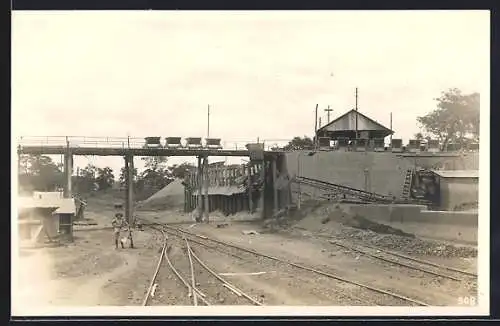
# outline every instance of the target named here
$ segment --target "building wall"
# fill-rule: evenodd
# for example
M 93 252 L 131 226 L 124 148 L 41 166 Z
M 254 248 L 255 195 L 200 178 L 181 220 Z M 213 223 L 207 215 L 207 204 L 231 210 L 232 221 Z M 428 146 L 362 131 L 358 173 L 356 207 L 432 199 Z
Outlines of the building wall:
M 352 187 L 359 189 L 364 189 L 366 180 L 369 190 L 377 193 L 399 197 L 402 192 L 406 170 L 420 167 L 462 170 L 478 169 L 478 153 L 469 153 L 465 156 L 457 158 L 449 157 L 422 157 L 416 158 L 404 157 L 388 152 L 347 152 L 341 151 L 319 152 L 312 156 L 307 156 L 308 151 L 296 151 L 286 153 L 288 173 L 292 176 L 298 175 Z
M 440 178 L 440 187 L 441 205 L 441 209 L 446 210 L 454 210 L 457 206 L 478 201 L 479 184 L 477 178 Z

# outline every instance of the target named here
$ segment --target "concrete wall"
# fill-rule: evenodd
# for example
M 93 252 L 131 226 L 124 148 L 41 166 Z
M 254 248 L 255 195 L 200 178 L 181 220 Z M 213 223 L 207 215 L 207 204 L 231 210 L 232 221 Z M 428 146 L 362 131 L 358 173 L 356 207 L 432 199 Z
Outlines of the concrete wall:
M 478 212 L 431 211 L 425 210 L 425 206 L 421 205 L 371 205 L 351 204 L 342 206 L 351 214 L 357 214 L 370 220 L 381 224 L 385 224 L 420 237 L 425 238 L 471 244 L 477 244 L 477 236 L 478 216 Z
M 440 178 L 440 190 L 441 208 L 445 210 L 453 210 L 460 205 L 474 202 L 478 202 L 479 186 L 478 179 L 474 178 Z
M 411 158 L 398 156 L 394 153 L 384 152 L 346 152 L 342 151 L 318 152 L 312 156 L 307 155 L 308 151 L 294 151 L 286 154 L 288 171 L 292 176 L 298 175 L 361 189 L 364 189 L 367 182 L 369 191 L 399 197 L 402 192 L 406 170 L 415 168 L 415 164 L 419 167 L 432 167 L 452 169 L 478 169 L 479 160 L 478 153 L 468 153 L 464 156 L 456 158 L 450 157 Z M 368 181 L 365 182 L 365 168 Z

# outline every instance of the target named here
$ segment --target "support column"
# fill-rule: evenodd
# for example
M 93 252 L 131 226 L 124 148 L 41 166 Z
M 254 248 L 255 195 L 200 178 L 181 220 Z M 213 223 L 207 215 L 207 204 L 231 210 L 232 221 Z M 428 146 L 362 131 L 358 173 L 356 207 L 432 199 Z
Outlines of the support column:
M 248 188 L 248 201 L 249 213 L 251 214 L 253 211 L 253 207 L 252 188 L 252 164 L 250 163 L 249 162 L 247 170 L 248 176 L 247 180 Z
M 129 196 L 128 196 L 130 184 L 128 170 L 129 172 L 129 158 L 127 155 L 124 157 L 125 163 L 125 206 L 124 204 L 125 212 L 125 216 L 128 221 L 129 213 Z
M 272 167 L 272 172 L 273 192 L 273 200 L 274 198 L 273 214 L 274 214 L 278 212 L 278 191 L 276 183 L 276 176 L 277 172 L 276 165 L 276 158 L 273 158 L 272 163 L 271 161 Z
M 133 226 L 134 220 L 134 201 L 135 203 L 134 196 L 134 175 L 133 177 L 134 169 L 134 157 L 130 155 L 129 168 L 128 172 L 129 178 L 128 198 L 129 204 L 129 216 L 130 216 L 129 220 L 129 224 Z
M 134 212 L 134 192 L 133 181 L 134 163 L 132 155 L 126 155 L 125 158 L 126 185 L 125 215 L 126 219 L 131 226 L 134 222 L 133 218 Z
M 205 205 L 204 214 L 205 222 L 208 223 L 209 221 L 209 191 L 208 193 L 209 187 L 209 180 L 208 161 L 208 157 L 204 157 L 203 165 L 204 185 L 204 193 Z
M 72 194 L 72 179 L 73 161 L 73 157 L 68 147 L 67 151 L 64 156 L 64 173 L 65 181 L 64 192 L 63 194 L 64 198 L 71 198 Z
M 266 175 L 265 171 L 266 167 L 266 161 L 263 161 L 261 165 L 261 178 L 263 183 L 262 184 L 261 197 L 260 201 L 261 211 L 261 216 L 264 220 L 265 216 L 265 214 L 266 208 L 265 210 L 266 200 L 265 196 L 266 192 Z
M 197 200 L 197 222 L 200 222 L 202 218 L 203 209 L 202 204 L 203 206 L 202 195 L 202 161 L 201 163 L 202 157 L 200 156 L 198 157 L 197 184 L 197 195 L 198 193 Z

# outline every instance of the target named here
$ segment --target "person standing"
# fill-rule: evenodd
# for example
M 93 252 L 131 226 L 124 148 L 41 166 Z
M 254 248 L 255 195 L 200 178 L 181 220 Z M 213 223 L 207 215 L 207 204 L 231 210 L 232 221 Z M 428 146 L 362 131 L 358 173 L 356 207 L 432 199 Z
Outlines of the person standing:
M 127 221 L 123 218 L 123 214 L 121 213 L 117 213 L 116 212 L 115 217 L 112 221 L 112 224 L 114 233 L 115 249 L 118 249 L 118 243 L 120 239 L 120 233 L 123 227 L 128 227 L 128 225 Z M 124 245 L 122 241 L 120 241 L 121 247 L 124 248 Z

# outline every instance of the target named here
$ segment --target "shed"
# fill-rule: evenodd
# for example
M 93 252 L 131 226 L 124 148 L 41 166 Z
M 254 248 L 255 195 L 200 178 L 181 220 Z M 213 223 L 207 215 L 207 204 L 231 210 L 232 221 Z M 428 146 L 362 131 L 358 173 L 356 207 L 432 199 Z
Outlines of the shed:
M 347 141 L 359 139 L 370 141 L 371 140 L 378 142 L 388 136 L 394 133 L 392 130 L 386 127 L 356 110 L 352 109 L 324 126 L 318 129 L 316 135 L 317 138 L 322 137 L 327 137 L 333 140 L 337 140 L 341 142 L 341 145 Z
M 446 210 L 458 210 L 462 207 L 465 207 L 477 204 L 478 200 L 479 184 L 479 170 L 432 170 L 433 173 L 438 176 L 439 198 L 440 208 Z
M 73 198 L 59 198 L 56 196 L 41 196 L 39 192 L 36 197 L 20 197 L 18 207 L 18 221 L 21 239 L 36 241 L 40 239 L 43 234 L 50 240 L 57 238 L 61 233 L 66 234 L 72 238 L 72 225 L 75 212 L 75 206 Z

